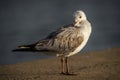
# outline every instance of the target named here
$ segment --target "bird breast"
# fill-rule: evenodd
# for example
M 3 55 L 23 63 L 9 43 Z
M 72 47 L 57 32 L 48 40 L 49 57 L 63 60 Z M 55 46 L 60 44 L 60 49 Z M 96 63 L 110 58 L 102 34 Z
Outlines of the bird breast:
M 80 51 L 81 51 L 81 50 L 86 44 L 88 40 L 91 33 L 91 25 L 90 24 L 88 25 L 89 24 L 82 26 L 80 30 L 83 35 L 84 39 L 82 43 L 72 52 L 65 56 L 68 57 L 77 53 Z

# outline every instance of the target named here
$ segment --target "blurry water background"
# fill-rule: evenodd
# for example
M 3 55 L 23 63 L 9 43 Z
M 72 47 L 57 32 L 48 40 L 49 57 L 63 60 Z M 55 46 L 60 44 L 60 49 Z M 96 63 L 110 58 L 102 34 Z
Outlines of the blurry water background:
M 47 56 L 40 54 L 36 54 L 31 52 L 27 53 L 23 52 L 18 52 L 14 53 L 10 51 L 15 48 L 16 48 L 16 46 L 23 44 L 28 44 L 33 43 L 43 38 L 51 32 L 64 25 L 72 23 L 73 19 L 73 12 L 77 10 L 81 10 L 85 11 L 89 21 L 90 21 L 92 25 L 93 31 L 88 43 L 84 49 L 81 51 L 84 52 L 93 51 L 106 49 L 116 47 L 120 47 L 120 0 L 0 0 L 0 64 L 9 64 L 26 61 L 29 61 L 37 59 L 47 58 L 49 56 Z

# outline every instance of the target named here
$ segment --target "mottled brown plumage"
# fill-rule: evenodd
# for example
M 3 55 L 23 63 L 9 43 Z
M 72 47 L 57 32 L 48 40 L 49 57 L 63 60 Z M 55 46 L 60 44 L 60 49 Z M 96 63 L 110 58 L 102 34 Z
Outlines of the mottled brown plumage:
M 48 37 L 44 39 L 39 41 L 35 46 L 35 49 L 40 50 L 45 49 L 43 50 L 50 51 L 54 51 L 64 55 L 68 55 L 69 53 L 73 51 L 81 44 L 84 39 L 83 40 L 83 35 L 84 34 L 80 33 L 80 28 L 72 25 L 66 28 L 65 27 L 58 30 L 53 33 L 51 33 Z M 54 37 L 53 35 L 54 33 Z
M 64 26 L 53 32 L 45 38 L 33 44 L 29 45 L 25 45 L 19 46 L 19 48 L 12 51 L 35 51 L 44 53 L 50 55 L 55 55 L 61 58 L 61 69 L 62 67 L 61 73 L 64 74 L 68 75 L 70 74 L 69 72 L 68 61 L 68 57 L 77 53 L 85 46 L 88 40 L 91 33 L 91 25 L 87 19 L 87 18 L 84 12 L 80 10 L 79 10 L 75 12 L 74 17 L 75 18 L 73 24 L 72 24 L 65 26 Z

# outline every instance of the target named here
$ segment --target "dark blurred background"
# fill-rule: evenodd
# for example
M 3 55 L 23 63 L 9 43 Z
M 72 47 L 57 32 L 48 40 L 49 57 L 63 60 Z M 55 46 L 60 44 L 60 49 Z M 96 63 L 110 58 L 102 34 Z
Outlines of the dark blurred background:
M 89 21 L 91 22 L 92 26 L 93 29 L 92 34 L 87 45 L 86 46 L 82 51 L 83 52 L 93 51 L 100 50 L 117 47 L 120 47 L 120 0 L 0 0 L 0 64 L 8 64 L 32 60 L 45 58 L 49 57 L 41 54 L 29 53 L 20 52 L 16 52 L 14 53 L 10 51 L 15 48 L 16 48 L 16 46 L 23 44 L 28 44 L 33 43 L 43 38 L 51 32 L 64 25 L 72 23 L 73 19 L 73 12 L 77 10 L 81 10 L 85 11 Z

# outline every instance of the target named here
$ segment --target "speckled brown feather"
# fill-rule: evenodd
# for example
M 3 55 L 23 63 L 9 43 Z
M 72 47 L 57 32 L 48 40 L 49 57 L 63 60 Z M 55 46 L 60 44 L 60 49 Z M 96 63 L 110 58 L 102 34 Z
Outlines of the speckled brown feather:
M 84 39 L 83 40 L 83 35 L 84 34 L 80 33 L 80 28 L 78 27 L 72 26 L 74 25 L 69 25 L 69 26 L 62 28 L 51 34 L 46 38 L 38 42 L 35 47 L 37 50 L 42 50 L 43 49 L 49 51 L 55 51 L 62 54 L 67 54 L 73 51 L 82 43 Z

